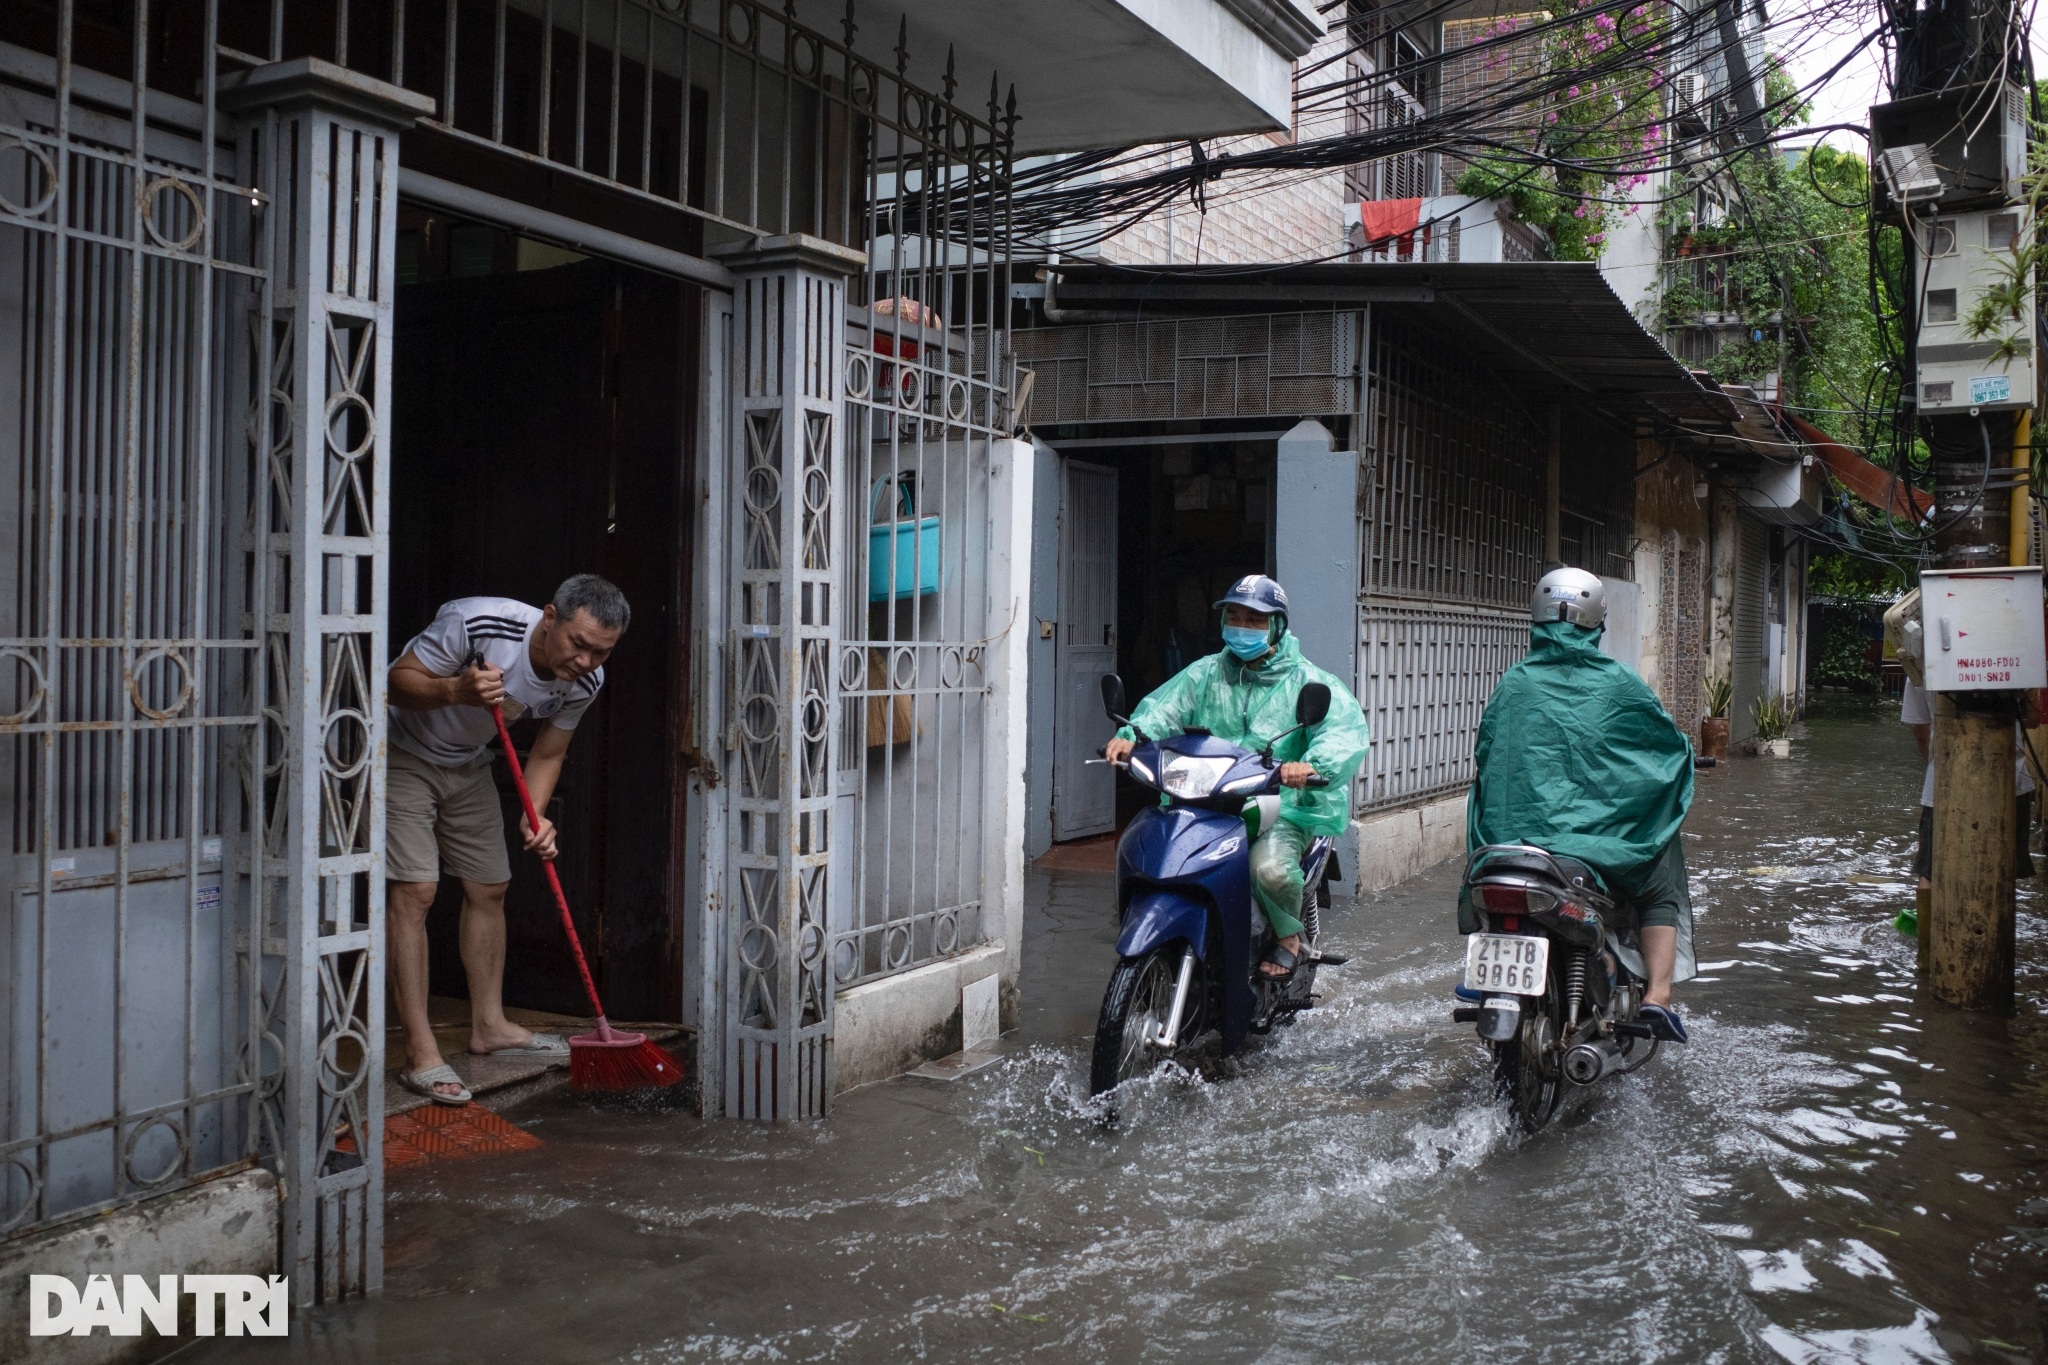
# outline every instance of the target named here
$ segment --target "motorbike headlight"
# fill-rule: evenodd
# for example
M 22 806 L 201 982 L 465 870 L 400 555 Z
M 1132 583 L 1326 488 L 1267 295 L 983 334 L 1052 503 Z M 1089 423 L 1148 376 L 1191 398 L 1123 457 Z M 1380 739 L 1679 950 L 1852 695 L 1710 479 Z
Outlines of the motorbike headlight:
M 1235 793 L 1255 790 L 1266 785 L 1270 779 L 1270 774 L 1266 772 L 1255 772 L 1224 785 L 1222 790 L 1226 793 Z
M 1127 760 L 1130 770 L 1141 780 L 1148 784 L 1157 785 L 1157 779 L 1150 767 L 1136 757 L 1132 757 Z
M 1205 798 L 1212 794 L 1218 781 L 1234 766 L 1234 759 L 1227 757 L 1203 757 L 1175 755 L 1164 765 L 1160 787 L 1172 796 L 1193 799 Z

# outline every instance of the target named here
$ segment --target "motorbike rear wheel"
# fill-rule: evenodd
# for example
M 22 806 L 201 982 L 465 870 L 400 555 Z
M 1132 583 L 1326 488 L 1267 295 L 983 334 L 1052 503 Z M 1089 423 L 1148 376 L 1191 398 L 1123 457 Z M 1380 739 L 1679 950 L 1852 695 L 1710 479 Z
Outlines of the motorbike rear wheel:
M 1553 974 L 1542 998 L 1524 997 L 1524 1020 L 1516 1038 L 1492 1044 L 1496 1097 L 1507 1100 L 1514 1117 L 1523 1131 L 1533 1134 L 1545 1126 L 1557 1110 L 1564 1082 L 1558 1060 L 1549 1049 L 1560 1035 L 1563 1021 L 1563 1004 L 1557 979 Z
M 1094 1038 L 1090 1096 L 1105 1094 L 1130 1078 L 1151 1072 L 1161 1055 L 1149 1040 L 1157 1034 L 1170 1015 L 1183 947 L 1175 943 L 1134 958 L 1121 959 L 1108 982 Z

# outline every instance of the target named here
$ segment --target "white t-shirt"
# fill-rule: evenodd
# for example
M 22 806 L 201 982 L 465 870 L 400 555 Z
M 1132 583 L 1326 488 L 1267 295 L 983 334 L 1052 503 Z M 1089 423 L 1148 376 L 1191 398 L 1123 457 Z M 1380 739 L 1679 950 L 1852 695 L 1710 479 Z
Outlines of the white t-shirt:
M 1933 721 L 1931 695 L 1907 676 L 1901 702 L 1901 722 L 1909 725 L 1922 724 L 1931 725 Z M 2016 794 L 2023 795 L 2034 790 L 2034 783 L 2027 760 L 2024 734 L 2016 723 L 2015 729 L 2017 750 L 2015 783 Z M 1931 759 L 1926 768 L 1920 800 L 1921 806 L 1932 806 L 1934 802 L 1934 771 Z
M 460 673 L 474 655 L 502 671 L 506 696 L 502 708 L 508 723 L 528 713 L 551 719 L 554 727 L 572 731 L 603 684 L 603 668 L 572 683 L 536 676 L 529 660 L 529 637 L 544 613 L 540 609 L 512 599 L 473 596 L 444 604 L 429 627 L 411 640 L 400 654 L 410 652 L 434 676 L 448 677 Z M 497 732 L 494 719 L 486 707 L 459 705 L 422 712 L 391 707 L 388 712 L 392 742 L 421 758 L 443 767 L 461 767 L 476 761 Z

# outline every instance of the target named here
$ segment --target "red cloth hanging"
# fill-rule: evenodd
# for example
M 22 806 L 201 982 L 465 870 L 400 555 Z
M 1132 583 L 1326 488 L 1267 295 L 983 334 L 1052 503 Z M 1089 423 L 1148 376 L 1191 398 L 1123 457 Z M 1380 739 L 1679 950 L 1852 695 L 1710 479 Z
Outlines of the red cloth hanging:
M 1419 197 L 1389 200 L 1363 201 L 1359 206 L 1365 247 L 1369 248 L 1391 239 L 1413 233 L 1419 224 L 1422 201 Z

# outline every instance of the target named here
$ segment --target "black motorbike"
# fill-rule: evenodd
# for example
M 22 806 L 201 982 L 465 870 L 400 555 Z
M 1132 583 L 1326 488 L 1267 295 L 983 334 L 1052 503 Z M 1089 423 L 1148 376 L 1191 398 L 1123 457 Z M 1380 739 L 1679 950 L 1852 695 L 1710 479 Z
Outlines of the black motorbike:
M 1453 1020 L 1472 1023 L 1493 1052 L 1496 1093 L 1507 1100 L 1521 1127 L 1531 1133 L 1543 1127 L 1558 1110 L 1565 1083 L 1586 1087 L 1644 1064 L 1656 1051 L 1657 1039 L 1636 1017 L 1646 983 L 1627 966 L 1628 954 L 1615 951 L 1630 930 L 1627 913 L 1588 865 L 1531 845 L 1488 845 L 1471 853 L 1458 899 L 1458 928 L 1466 937 L 1466 965 Z

